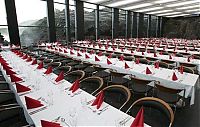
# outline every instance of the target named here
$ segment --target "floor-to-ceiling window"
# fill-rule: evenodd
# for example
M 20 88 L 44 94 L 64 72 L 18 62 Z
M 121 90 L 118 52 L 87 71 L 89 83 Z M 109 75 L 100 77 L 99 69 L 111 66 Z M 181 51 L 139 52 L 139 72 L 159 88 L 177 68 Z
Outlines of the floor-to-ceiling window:
M 91 4 L 84 2 L 84 29 L 85 39 L 90 40 L 95 40 L 96 35 L 95 30 L 96 32 L 95 27 L 95 14 L 96 6 L 95 4 Z
M 15 0 L 16 10 L 18 22 L 19 27 L 20 39 L 22 45 L 28 46 L 39 41 L 48 41 L 48 36 L 47 17 L 47 6 L 46 1 L 36 0 Z
M 6 19 L 7 15 L 6 17 L 6 12 L 4 0 L 0 0 L 0 37 L 1 35 L 4 39 L 4 41 L 6 44 L 8 40 L 9 42 L 9 35 L 8 31 L 7 20 L 6 21 L 7 17 Z
M 121 38 L 125 38 L 126 30 L 126 11 L 123 10 L 119 10 L 119 27 L 118 31 L 119 29 L 118 33 L 118 37 Z
M 70 14 L 70 33 L 71 41 L 75 40 L 75 4 L 73 0 L 70 0 L 69 2 L 70 6 L 69 4 Z
M 107 38 L 111 39 L 112 33 L 112 13 L 113 13 L 111 8 L 106 7 L 102 6 L 99 6 L 99 30 L 100 38 L 103 39 L 109 39 Z
M 151 33 L 150 37 L 156 37 L 156 33 L 157 27 L 156 29 L 157 25 L 157 17 L 152 15 L 151 18 Z
M 143 29 L 144 27 L 143 34 L 144 32 L 143 37 L 147 38 L 145 37 L 147 37 L 148 29 L 148 15 L 144 15 L 144 20 Z

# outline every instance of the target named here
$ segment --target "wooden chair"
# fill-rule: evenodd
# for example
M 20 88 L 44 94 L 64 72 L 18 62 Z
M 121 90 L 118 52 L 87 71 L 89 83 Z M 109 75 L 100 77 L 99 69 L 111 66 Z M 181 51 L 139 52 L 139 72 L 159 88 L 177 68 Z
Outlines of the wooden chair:
M 81 70 L 75 70 L 77 71 L 73 71 L 68 73 L 64 76 L 65 79 L 71 83 L 75 82 L 77 80 L 82 80 L 85 76 L 85 72 Z

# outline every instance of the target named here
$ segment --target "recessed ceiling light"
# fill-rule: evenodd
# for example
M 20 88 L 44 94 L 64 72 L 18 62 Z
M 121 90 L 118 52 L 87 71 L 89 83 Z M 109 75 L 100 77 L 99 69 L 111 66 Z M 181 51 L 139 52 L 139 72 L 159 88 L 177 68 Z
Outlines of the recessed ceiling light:
M 185 5 L 194 3 L 198 3 L 200 1 L 194 0 L 191 1 L 179 2 L 178 3 L 166 5 L 168 7 L 175 7 Z
M 141 0 L 124 0 L 122 1 L 118 1 L 107 5 L 107 6 L 114 7 L 125 5 L 131 3 L 136 2 Z
M 183 12 L 170 12 L 172 13 L 168 13 L 158 14 L 158 16 L 165 16 L 170 15 L 179 14 Z
M 153 5 L 151 4 L 153 3 L 142 3 L 144 4 L 140 4 L 127 7 L 126 7 L 122 9 L 129 10 L 130 10 L 144 7 L 149 6 Z
M 174 10 L 162 10 L 160 11 L 149 12 L 146 14 L 157 14 L 161 13 L 170 12 Z
M 176 1 L 178 0 L 158 0 L 153 3 L 159 4 L 171 2 Z
M 189 15 L 191 14 L 178 14 L 180 15 L 175 15 L 165 16 L 168 17 L 176 17 Z
M 150 8 L 139 10 L 134 10 L 137 12 L 146 12 L 156 10 L 162 9 L 164 7 L 152 7 L 154 8 Z
M 198 9 L 187 10 L 184 12 L 194 12 L 199 11 L 200 13 L 200 8 Z
M 188 9 L 199 7 L 200 7 L 200 5 L 198 3 L 197 5 L 189 6 L 182 7 L 178 8 L 175 9 L 179 10 Z

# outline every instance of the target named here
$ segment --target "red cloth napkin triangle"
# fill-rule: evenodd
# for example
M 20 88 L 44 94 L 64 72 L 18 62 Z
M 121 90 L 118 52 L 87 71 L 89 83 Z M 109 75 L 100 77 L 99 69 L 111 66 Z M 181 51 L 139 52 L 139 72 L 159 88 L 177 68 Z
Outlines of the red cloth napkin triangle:
M 172 57 L 173 56 L 169 55 L 169 59 L 172 59 Z
M 157 57 L 157 55 L 158 54 L 154 53 L 154 57 Z
M 94 54 L 94 50 L 92 50 L 91 49 L 90 54 Z
M 124 56 L 122 54 L 120 57 L 120 61 L 123 61 L 124 60 Z
M 45 72 L 44 73 L 44 74 L 48 74 L 52 73 L 52 68 L 53 70 L 52 66 L 49 66 Z
M 144 110 L 142 106 L 141 108 L 137 114 L 133 122 L 130 127 L 144 127 Z
M 58 76 L 55 80 L 57 82 L 58 82 L 64 79 L 64 71 L 61 71 Z
M 187 60 L 187 62 L 190 62 L 190 57 L 188 57 Z
M 184 67 L 181 65 L 179 69 L 179 71 L 182 75 L 184 71 Z
M 37 69 L 42 69 L 43 67 L 43 61 L 41 61 L 38 66 Z
M 98 54 L 98 56 L 102 56 L 102 52 L 101 50 Z
M 64 49 L 64 53 L 68 53 L 66 49 Z
M 74 52 L 72 51 L 70 51 L 70 55 L 74 55 Z
M 161 55 L 163 55 L 163 52 L 161 51 L 158 53 Z
M 96 55 L 95 57 L 95 61 L 100 61 L 98 57 Z
M 147 53 L 150 53 L 149 49 L 148 51 L 147 49 Z
M 26 55 L 24 55 L 22 59 L 27 59 L 28 57 L 27 53 Z
M 33 65 L 37 64 L 37 59 L 34 59 L 31 65 Z
M 108 58 L 112 58 L 112 53 L 110 53 L 108 57 Z
M 32 57 L 31 56 L 27 58 L 26 62 L 28 62 L 32 61 Z
M 22 52 L 19 56 L 19 57 L 23 57 L 23 53 Z
M 146 69 L 146 74 L 152 74 L 152 73 L 148 67 Z
M 128 64 L 125 62 L 125 69 L 126 69 L 130 68 Z
M 73 84 L 70 89 L 70 92 L 71 90 L 73 94 L 76 90 L 78 90 L 79 89 L 80 81 L 78 80 L 76 80 Z
M 85 53 L 85 58 L 87 59 L 91 58 L 86 54 Z
M 13 74 L 11 76 L 10 74 L 11 82 L 17 82 L 22 81 L 22 79 Z
M 51 122 L 45 120 L 41 120 L 41 126 L 44 127 L 61 127 L 59 123 Z
M 107 58 L 107 64 L 109 65 L 113 63 L 108 59 Z
M 144 52 L 142 52 L 142 55 L 144 55 Z
M 103 91 L 101 91 L 92 104 L 92 106 L 93 106 L 97 105 L 97 109 L 99 109 L 102 104 L 104 99 L 104 95 Z
M 59 48 L 59 52 L 62 52 L 62 50 L 63 49 Z
M 173 81 L 179 80 L 178 79 L 176 75 L 174 71 L 172 78 Z
M 78 51 L 77 56 L 82 56 Z
M 12 67 L 10 67 L 10 66 L 5 64 L 5 66 L 3 63 L 2 65 L 5 70 L 10 69 L 12 69 Z
M 41 104 L 41 102 L 32 98 L 25 96 L 25 100 L 27 108 L 28 109 L 37 108 L 43 106 L 43 104 Z
M 137 57 L 135 63 L 138 64 L 140 63 L 139 57 L 138 59 Z
M 17 93 L 26 92 L 26 91 L 30 91 L 31 89 L 18 83 L 14 83 L 16 84 Z
M 124 52 L 123 48 L 121 48 L 121 52 Z
M 159 69 L 159 62 L 155 62 L 154 65 L 155 68 Z
M 10 69 L 6 69 L 6 73 L 7 75 L 11 75 L 16 74 L 15 72 Z

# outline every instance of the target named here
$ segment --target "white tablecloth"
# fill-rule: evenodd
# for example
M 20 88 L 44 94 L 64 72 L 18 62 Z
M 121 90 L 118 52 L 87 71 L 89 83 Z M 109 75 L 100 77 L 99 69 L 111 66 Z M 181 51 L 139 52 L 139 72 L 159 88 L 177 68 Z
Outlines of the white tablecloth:
M 96 108 L 89 105 L 85 103 L 96 98 L 95 97 L 80 89 L 73 94 L 67 90 L 72 84 L 65 80 L 58 83 L 53 82 L 58 75 L 52 74 L 47 76 L 42 73 L 47 69 L 36 70 L 37 65 L 31 65 L 30 66 L 31 62 L 26 62 L 10 51 L 5 52 L 1 52 L 1 54 L 8 62 L 13 69 L 18 72 L 19 76 L 22 77 L 24 82 L 21 82 L 22 85 L 27 86 L 31 88 L 31 92 L 19 93 L 17 95 L 15 85 L 11 85 L 14 84 L 10 82 L 10 78 L 6 76 L 5 71 L 1 68 L 6 79 L 10 84 L 11 89 L 15 90 L 17 101 L 24 107 L 25 111 L 26 118 L 29 123 L 34 123 L 37 127 L 41 125 L 40 120 L 55 121 L 57 118 L 59 123 L 63 126 L 104 126 L 118 126 L 119 121 L 120 121 L 127 117 L 131 119 L 124 126 L 130 126 L 134 119 L 134 118 L 124 113 L 108 104 L 104 102 L 102 105 L 101 109 L 108 105 L 108 109 L 99 115 L 98 114 L 100 111 L 93 112 Z M 24 96 L 27 96 L 36 99 L 40 100 L 44 106 L 39 108 L 31 109 L 26 108 Z M 43 108 L 45 109 L 36 113 L 32 113 L 36 110 L 40 109 Z M 145 124 L 145 127 L 149 126 Z
M 147 79 L 160 81 L 162 85 L 172 88 L 176 88 L 179 89 L 181 88 L 186 90 L 185 95 L 186 98 L 191 97 L 191 99 L 190 104 L 193 105 L 194 104 L 195 94 L 195 86 L 198 80 L 199 76 L 199 75 L 187 73 L 180 74 L 178 71 L 179 70 L 172 70 L 163 68 L 155 69 L 153 65 L 140 64 L 136 64 L 132 61 L 126 61 L 126 62 L 130 67 L 129 69 L 125 69 L 125 61 L 120 61 L 116 58 L 114 58 L 108 59 L 114 64 L 108 65 L 107 62 L 107 57 L 105 56 L 96 56 L 101 60 L 96 62 L 95 59 L 96 54 L 91 55 L 87 53 L 90 57 L 91 58 L 87 59 L 85 57 L 85 53 L 78 52 L 83 55 L 81 56 L 77 56 L 77 52 L 76 51 L 72 51 L 74 52 L 74 55 L 70 55 L 70 49 L 68 49 L 68 53 L 60 52 L 59 51 L 60 54 L 69 56 L 77 59 L 81 59 L 82 61 L 86 61 L 90 62 L 94 64 L 98 64 L 102 66 L 103 67 L 114 69 L 118 71 L 119 72 L 128 74 L 135 75 L 138 77 Z M 146 67 L 149 67 L 153 74 L 149 75 L 148 75 L 145 73 Z M 173 81 L 172 78 L 172 76 L 174 72 L 175 72 L 178 78 L 178 80 L 177 81 Z M 46 50 L 54 52 L 58 52 L 51 49 L 46 48 Z

